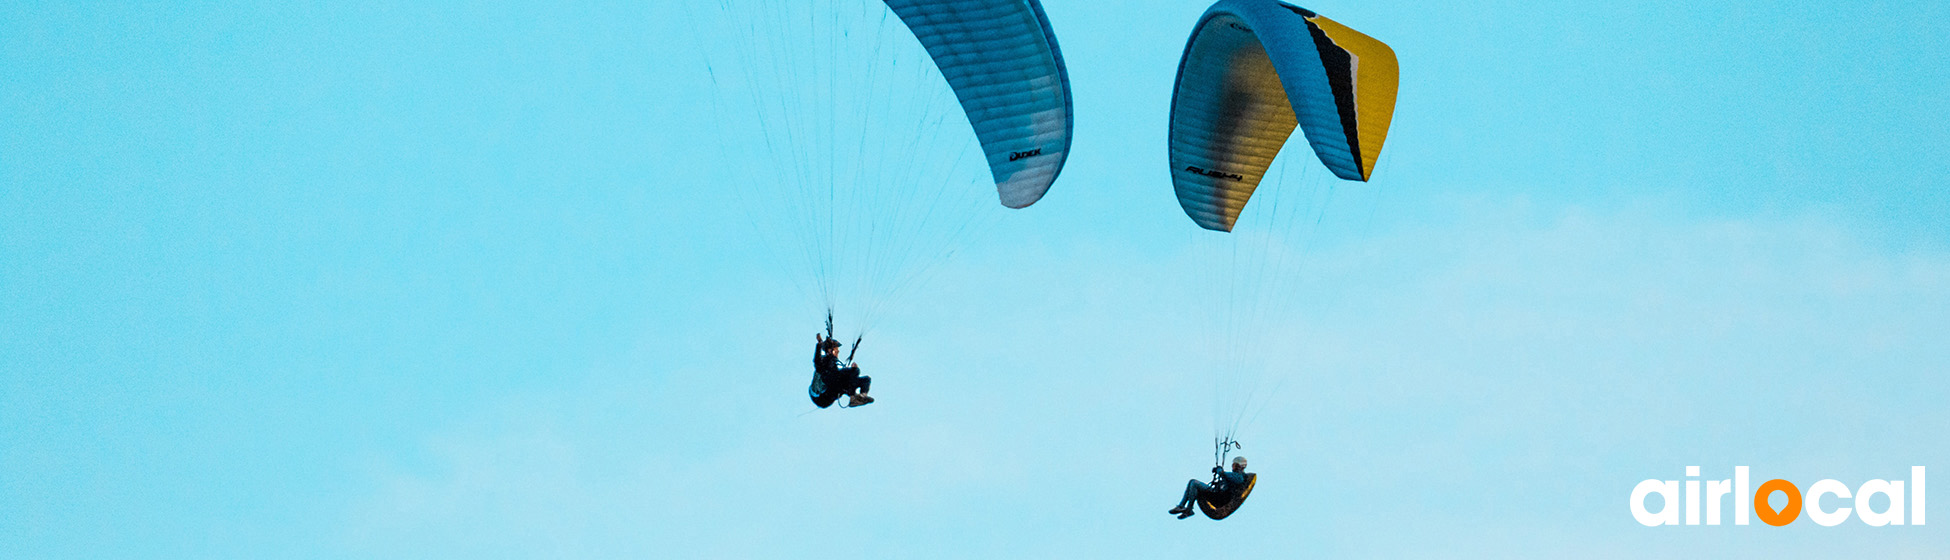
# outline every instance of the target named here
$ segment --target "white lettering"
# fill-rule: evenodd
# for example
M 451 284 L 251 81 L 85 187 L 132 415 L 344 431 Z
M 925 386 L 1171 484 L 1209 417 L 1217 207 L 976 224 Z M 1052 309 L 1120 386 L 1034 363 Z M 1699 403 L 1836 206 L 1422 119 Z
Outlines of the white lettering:
M 1685 494 L 1686 502 L 1685 525 L 1699 525 L 1700 495 L 1700 483 L 1696 480 L 1685 481 Z M 1700 466 L 1687 466 L 1685 472 L 1688 477 L 1699 477 Z
M 1647 479 L 1638 484 L 1632 492 L 1630 505 L 1634 518 L 1644 526 L 1679 525 L 1678 482 Z M 1664 500 L 1662 510 L 1657 513 L 1648 512 L 1644 504 L 1646 495 L 1657 492 Z
M 1871 526 L 1904 525 L 1904 509 L 1903 482 L 1899 481 L 1892 483 L 1885 480 L 1876 479 L 1865 482 L 1856 490 L 1855 503 L 1856 514 L 1863 522 Z M 1874 511 L 1871 505 L 1871 497 L 1877 494 L 1887 496 L 1890 504 L 1887 510 L 1879 513 Z
M 1749 524 L 1749 506 L 1753 495 L 1749 485 L 1749 466 L 1736 466 L 1735 471 L 1735 483 L 1734 510 L 1735 524 L 1744 526 Z
M 1830 479 L 1825 479 L 1815 483 L 1808 488 L 1805 499 L 1806 513 L 1809 518 L 1819 525 L 1832 527 L 1838 525 L 1846 520 L 1851 512 L 1851 508 L 1838 508 L 1833 511 L 1824 511 L 1821 506 L 1821 497 L 1826 494 L 1831 494 L 1844 499 L 1851 497 L 1850 492 L 1846 485 L 1836 480 Z
M 1706 525 L 1721 525 L 1722 498 L 1732 493 L 1729 480 L 1723 480 L 1706 481 L 1707 495 L 1707 516 Z
M 1911 525 L 1920 526 L 1925 525 L 1925 468 L 1921 466 L 1913 466 L 1910 481 L 1913 493 L 1911 502 L 1913 510 Z
M 1846 523 L 1851 516 L 1858 516 L 1864 525 L 1875 527 L 1910 525 L 1923 526 L 1926 522 L 1926 467 L 1912 465 L 1909 480 L 1871 479 L 1853 488 L 1836 479 L 1824 479 L 1804 487 L 1782 480 L 1770 480 L 1772 492 L 1765 496 L 1755 496 L 1750 487 L 1751 473 L 1749 466 L 1735 466 L 1729 479 L 1701 480 L 1702 466 L 1692 465 L 1684 468 L 1686 478 L 1679 480 L 1645 479 L 1633 487 L 1629 504 L 1634 520 L 1644 526 L 1721 525 L 1730 502 L 1732 524 L 1746 526 L 1756 516 L 1773 510 L 1768 506 L 1779 501 L 1757 502 L 1756 498 L 1795 497 L 1796 510 L 1791 518 L 1786 510 L 1767 515 L 1767 523 L 1786 525 L 1803 516 L 1821 526 L 1832 527 Z M 1651 494 L 1659 494 L 1662 506 L 1655 511 L 1647 506 Z M 1839 499 L 1843 503 L 1823 502 L 1825 496 Z M 1701 501 L 1706 502 L 1704 517 L 1701 513 Z M 1878 495 L 1887 505 L 1876 502 Z

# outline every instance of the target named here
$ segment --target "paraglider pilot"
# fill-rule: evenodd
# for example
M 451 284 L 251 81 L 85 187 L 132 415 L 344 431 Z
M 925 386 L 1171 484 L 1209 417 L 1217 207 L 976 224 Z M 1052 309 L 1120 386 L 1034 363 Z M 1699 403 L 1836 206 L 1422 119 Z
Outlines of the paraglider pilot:
M 858 366 L 848 363 L 843 368 L 838 352 L 842 345 L 838 340 L 816 333 L 817 345 L 814 359 L 815 375 L 808 392 L 814 403 L 821 408 L 829 407 L 842 395 L 848 396 L 847 408 L 870 404 L 874 399 L 867 395 L 871 381 L 870 377 L 860 375 Z
M 1180 503 L 1168 512 L 1184 519 L 1193 516 L 1197 511 L 1194 503 L 1202 496 L 1223 496 L 1218 501 L 1230 501 L 1237 498 L 1239 493 L 1247 488 L 1249 473 L 1244 472 L 1248 462 L 1244 456 L 1237 456 L 1231 462 L 1231 471 L 1226 471 L 1218 466 L 1213 467 L 1214 477 L 1212 485 L 1195 479 L 1189 481 Z

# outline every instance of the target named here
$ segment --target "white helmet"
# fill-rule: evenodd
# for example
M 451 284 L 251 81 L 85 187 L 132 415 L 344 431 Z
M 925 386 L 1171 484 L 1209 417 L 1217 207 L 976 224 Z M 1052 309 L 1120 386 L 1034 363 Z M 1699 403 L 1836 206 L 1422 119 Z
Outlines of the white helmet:
M 1237 456 L 1232 460 L 1231 464 L 1234 469 L 1244 469 L 1247 465 L 1247 459 L 1242 456 Z

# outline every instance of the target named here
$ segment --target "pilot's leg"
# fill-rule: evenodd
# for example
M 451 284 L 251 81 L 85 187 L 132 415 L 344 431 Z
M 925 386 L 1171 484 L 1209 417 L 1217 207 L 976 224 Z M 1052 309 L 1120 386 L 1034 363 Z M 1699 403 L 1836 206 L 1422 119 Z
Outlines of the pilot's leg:
M 1180 505 L 1184 507 L 1189 507 L 1193 505 L 1200 493 L 1214 491 L 1213 487 L 1202 481 L 1194 479 L 1189 481 L 1185 493 L 1182 498 Z
M 1212 486 L 1195 479 L 1189 481 L 1185 492 L 1179 504 L 1167 513 L 1178 515 L 1180 519 L 1192 516 L 1194 503 L 1201 492 L 1212 491 Z

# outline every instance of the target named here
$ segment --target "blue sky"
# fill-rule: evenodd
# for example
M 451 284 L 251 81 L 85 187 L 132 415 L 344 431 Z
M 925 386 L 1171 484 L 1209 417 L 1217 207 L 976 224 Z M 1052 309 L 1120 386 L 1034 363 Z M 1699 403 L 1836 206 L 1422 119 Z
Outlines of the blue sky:
M 860 410 L 805 412 L 805 334 L 817 328 L 705 168 L 724 164 L 690 15 L 672 2 L 461 5 L 15 2 L 0 9 L 0 553 L 3 557 L 1122 557 L 1235 552 L 1255 557 L 1619 557 L 1753 555 L 1950 556 L 1944 522 L 1922 527 L 1639 527 L 1625 505 L 1639 479 L 1681 477 L 1684 466 L 1790 480 L 1904 478 L 1912 464 L 1950 474 L 1949 382 L 1950 178 L 1950 51 L 1939 31 L 1945 3 L 1653 2 L 1318 3 L 1305 5 L 1391 44 L 1404 70 L 1397 116 L 1373 184 L 1334 186 L 1290 314 L 1272 322 L 1273 353 L 1295 372 L 1248 442 L 1262 484 L 1241 514 L 1221 523 L 1164 516 L 1184 480 L 1208 468 L 1210 423 L 1186 341 L 1191 226 L 1171 198 L 1162 155 L 1172 72 L 1201 2 L 1047 3 L 1069 63 L 1077 108 L 1074 156 L 1050 195 L 1029 210 L 1003 212 L 877 331 L 870 363 L 882 402 Z

